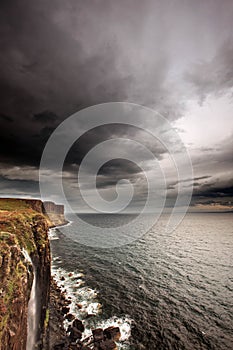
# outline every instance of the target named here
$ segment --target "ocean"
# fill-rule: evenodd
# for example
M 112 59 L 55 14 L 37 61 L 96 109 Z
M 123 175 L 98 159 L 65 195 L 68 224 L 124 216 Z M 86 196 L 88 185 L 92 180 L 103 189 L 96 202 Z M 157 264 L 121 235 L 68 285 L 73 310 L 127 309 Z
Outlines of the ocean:
M 69 231 L 74 224 L 67 225 L 61 233 L 58 228 L 50 231 L 53 262 L 52 272 L 61 288 L 66 291 L 68 297 L 72 302 L 70 311 L 85 322 L 86 329 L 84 337 L 89 335 L 92 328 L 119 324 L 122 336 L 118 345 L 120 349 L 127 350 L 182 349 L 191 350 L 206 349 L 226 350 L 233 349 L 233 213 L 188 213 L 175 231 L 171 234 L 166 234 L 164 228 L 168 218 L 164 214 L 157 224 L 141 238 L 131 244 L 111 249 L 92 248 L 73 241 L 69 238 Z M 119 226 L 125 221 L 129 222 L 130 215 L 83 215 L 83 220 L 90 222 L 95 225 L 106 227 Z M 65 326 L 69 326 L 67 320 Z

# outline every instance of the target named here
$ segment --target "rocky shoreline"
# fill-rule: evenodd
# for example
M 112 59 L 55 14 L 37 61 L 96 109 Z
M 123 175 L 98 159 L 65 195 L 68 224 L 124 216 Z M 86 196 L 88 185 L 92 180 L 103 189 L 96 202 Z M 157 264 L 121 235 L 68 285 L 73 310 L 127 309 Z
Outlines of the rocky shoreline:
M 92 330 L 92 335 L 84 339 L 82 336 L 85 329 L 84 324 L 71 313 L 69 306 L 71 302 L 56 284 L 55 280 L 51 277 L 50 293 L 49 316 L 49 342 L 51 350 L 71 350 L 75 349 L 82 350 L 117 350 L 117 346 L 115 342 L 119 340 L 121 335 L 119 327 L 109 327 L 105 329 L 99 328 Z M 63 324 L 66 318 L 67 319 L 72 322 L 71 326 L 66 330 Z
M 72 272 L 65 277 L 60 275 L 56 282 L 51 275 L 51 266 L 50 241 L 48 236 L 49 228 L 68 223 L 64 216 L 64 207 L 51 202 L 43 202 L 39 200 L 3 198 L 0 201 L 0 321 L 0 350 L 23 350 L 27 349 L 48 350 L 72 349 L 87 350 L 117 350 L 117 343 L 121 338 L 120 328 L 116 326 L 88 329 L 73 311 L 74 298 L 66 293 L 64 286 L 67 278 L 74 276 Z M 28 340 L 33 340 L 28 348 Z M 32 315 L 32 323 L 28 321 Z M 58 284 L 61 279 L 62 285 Z

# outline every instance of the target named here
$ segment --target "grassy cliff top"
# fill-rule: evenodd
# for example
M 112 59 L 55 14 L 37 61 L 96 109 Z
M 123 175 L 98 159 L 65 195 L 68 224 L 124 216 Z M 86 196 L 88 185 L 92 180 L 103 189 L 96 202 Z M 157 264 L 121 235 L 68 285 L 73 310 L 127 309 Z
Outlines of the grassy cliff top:
M 27 209 L 31 209 L 41 213 L 43 210 L 43 204 L 41 200 L 33 199 L 27 199 L 7 198 L 0 198 L 0 211 L 19 211 Z
M 0 198 L 0 252 L 6 249 L 7 245 L 18 245 L 21 249 L 23 248 L 27 250 L 29 254 L 36 250 L 36 243 L 41 243 L 43 246 L 43 240 L 47 240 L 47 236 L 48 224 L 46 217 L 42 213 L 42 202 L 38 200 Z M 38 242 L 35 242 L 35 238 L 38 238 Z M 35 232 L 37 232 L 35 237 Z

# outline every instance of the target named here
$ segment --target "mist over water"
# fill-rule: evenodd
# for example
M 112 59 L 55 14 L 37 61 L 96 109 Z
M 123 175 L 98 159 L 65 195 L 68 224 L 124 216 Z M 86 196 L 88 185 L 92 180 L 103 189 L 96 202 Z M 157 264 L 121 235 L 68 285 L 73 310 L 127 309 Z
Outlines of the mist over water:
M 167 222 L 166 215 L 162 216 L 159 222 L 141 239 L 129 245 L 112 249 L 95 249 L 74 242 L 56 230 L 58 239 L 51 241 L 53 258 L 58 259 L 60 266 L 67 271 L 83 272 L 86 285 L 98 291 L 98 300 L 102 306 L 102 313 L 95 316 L 99 322 L 113 317 L 118 318 L 126 317 L 132 321 L 131 328 L 131 349 L 217 349 L 224 350 L 233 348 L 232 326 L 233 322 L 233 278 L 232 274 L 233 228 L 233 215 L 229 213 L 211 213 L 195 214 L 187 214 L 181 224 L 172 235 L 166 234 L 164 229 Z M 88 215 L 84 219 L 101 227 L 118 226 L 125 220 L 129 221 L 129 216 L 119 215 Z

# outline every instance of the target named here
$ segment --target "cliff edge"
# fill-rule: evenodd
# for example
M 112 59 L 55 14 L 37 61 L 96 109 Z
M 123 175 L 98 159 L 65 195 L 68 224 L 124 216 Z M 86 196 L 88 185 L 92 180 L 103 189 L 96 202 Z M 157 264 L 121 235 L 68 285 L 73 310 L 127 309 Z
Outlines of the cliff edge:
M 48 308 L 50 281 L 51 265 L 50 246 L 48 236 L 48 231 L 49 227 L 66 223 L 62 206 L 51 205 L 52 216 L 46 214 L 46 204 L 39 200 L 1 198 L 0 201 L 0 349 L 5 350 L 24 350 L 31 347 L 27 344 L 28 332 L 37 345 L 36 349 L 44 349 L 48 348 L 47 339 L 46 335 L 48 326 Z M 33 304 L 32 325 L 29 324 L 28 319 L 30 315 L 29 305 L 30 299 Z

